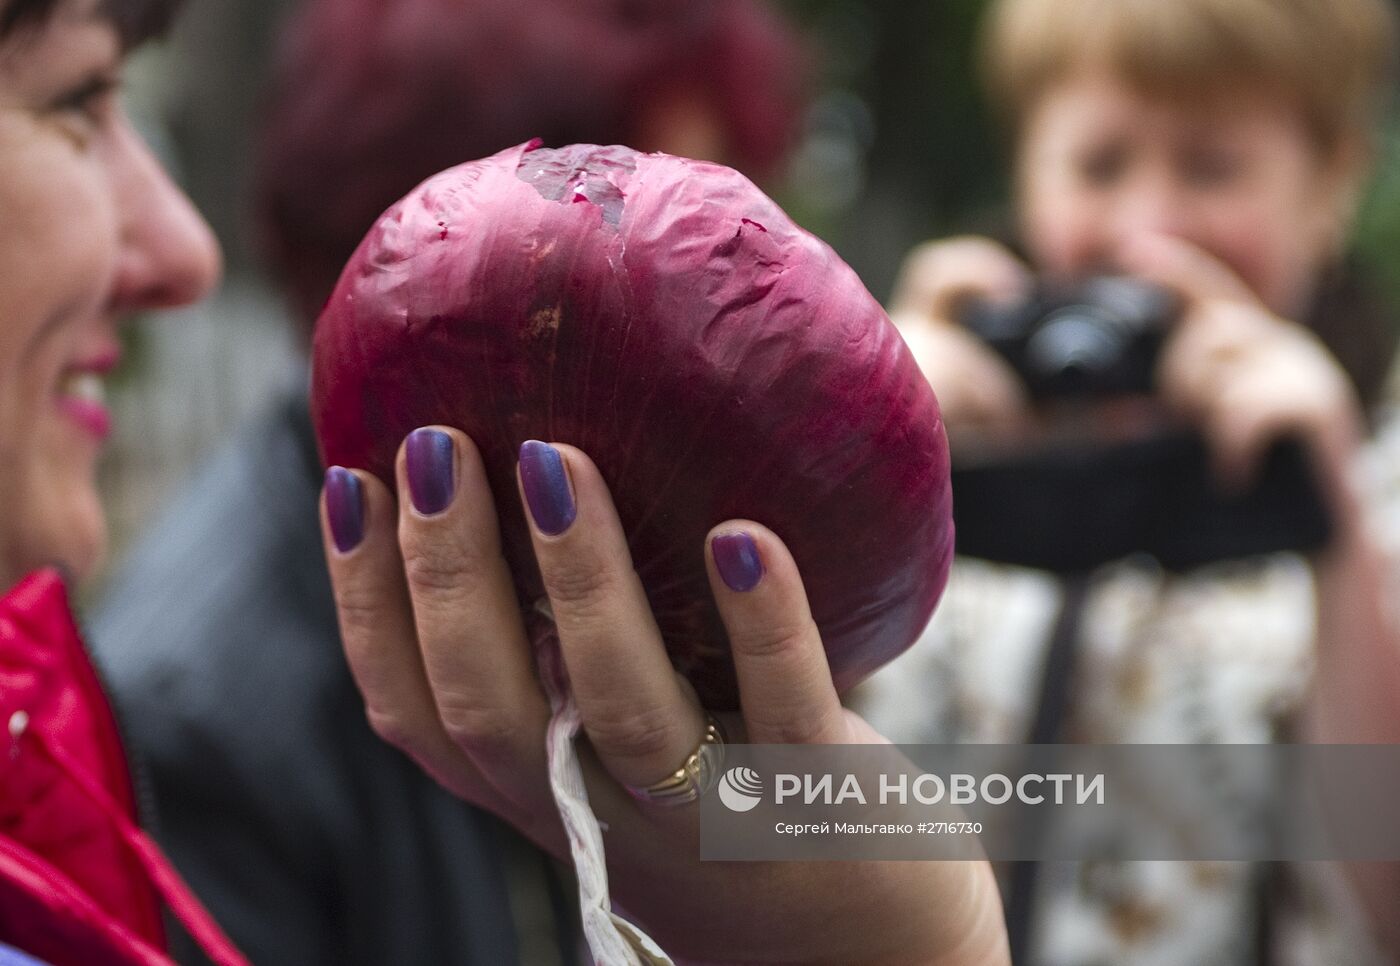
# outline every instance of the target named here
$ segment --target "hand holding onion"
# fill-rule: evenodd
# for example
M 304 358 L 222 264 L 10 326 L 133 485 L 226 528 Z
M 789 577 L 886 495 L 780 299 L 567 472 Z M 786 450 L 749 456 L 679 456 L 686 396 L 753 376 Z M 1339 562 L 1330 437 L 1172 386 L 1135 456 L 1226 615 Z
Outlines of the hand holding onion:
M 695 747 L 704 713 L 690 685 L 671 668 L 607 488 L 590 458 L 574 447 L 558 446 L 574 520 L 561 533 L 546 534 L 529 510 L 531 536 L 592 753 L 584 757 L 590 799 L 607 832 L 610 873 L 620 905 L 639 919 L 670 952 L 698 961 L 905 962 L 988 964 L 1005 961 L 999 903 L 988 867 L 977 863 L 782 863 L 760 866 L 697 861 L 697 809 L 659 809 L 634 801 L 621 785 L 646 785 L 665 775 Z M 500 541 L 494 504 L 478 449 L 458 430 L 440 429 L 450 445 L 453 496 L 444 510 L 427 515 L 415 508 L 406 452 L 397 461 L 398 502 L 388 487 L 364 471 L 330 475 L 327 549 L 347 653 L 374 728 L 457 795 L 501 815 L 555 855 L 568 855 L 546 774 L 545 731 L 549 713 Z M 727 521 L 714 528 L 702 548 L 715 603 L 727 628 L 739 685 L 742 713 L 723 716 L 731 739 L 770 743 L 871 743 L 884 740 L 839 701 L 796 566 L 783 543 L 764 527 L 750 521 Z M 346 498 L 363 497 L 363 537 L 356 544 L 345 509 Z
M 1185 306 L 1183 316 L 1164 347 L 1158 366 L 1158 382 L 1164 402 L 1202 430 L 1221 482 L 1232 489 L 1244 490 L 1256 477 L 1269 446 L 1287 435 L 1304 442 L 1328 499 L 1334 522 L 1342 532 L 1361 525 L 1349 474 L 1364 435 L 1364 410 L 1340 363 L 1311 331 L 1270 311 L 1228 266 L 1185 240 L 1165 235 L 1149 235 L 1137 239 L 1122 254 L 1127 270 L 1177 292 Z
M 312 408 L 328 471 L 327 544 L 347 652 L 374 727 L 460 796 L 499 813 L 557 855 L 569 850 L 586 883 L 602 863 L 594 813 L 605 828 L 607 871 L 619 902 L 671 950 L 693 960 L 995 963 L 1003 944 L 998 900 L 986 865 L 974 863 L 734 866 L 698 862 L 695 808 L 636 801 L 622 786 L 646 788 L 676 770 L 701 740 L 705 713 L 730 712 L 730 740 L 843 744 L 881 740 L 837 696 L 909 646 L 924 627 L 946 581 L 953 541 L 947 446 L 936 398 L 891 324 L 851 270 L 738 174 L 719 166 L 592 145 L 546 151 L 531 143 L 428 180 L 381 218 L 348 265 L 317 326 Z M 604 878 L 601 893 L 580 887 L 590 944 L 610 942 Z M 580 763 L 588 801 L 569 790 Z M 566 741 L 578 721 L 588 743 Z

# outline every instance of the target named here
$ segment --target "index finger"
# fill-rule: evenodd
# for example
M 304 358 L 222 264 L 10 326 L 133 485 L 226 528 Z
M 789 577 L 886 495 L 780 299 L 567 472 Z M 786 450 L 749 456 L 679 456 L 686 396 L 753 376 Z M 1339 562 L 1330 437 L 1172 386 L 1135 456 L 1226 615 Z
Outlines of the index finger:
M 780 539 L 767 528 L 749 521 L 732 521 L 713 528 L 707 541 L 706 560 L 713 592 L 730 641 L 738 679 L 742 709 L 749 741 L 758 744 L 842 744 L 851 740 L 846 718 L 831 676 L 819 630 L 814 622 L 796 565 Z
M 1222 261 L 1201 248 L 1183 239 L 1163 234 L 1137 236 L 1125 245 L 1120 255 L 1124 268 L 1137 276 L 1172 290 L 1193 304 L 1213 300 L 1232 302 L 1258 303 L 1258 298 L 1237 273 Z
M 924 317 L 956 322 L 964 306 L 971 301 L 1011 302 L 1027 296 L 1032 286 L 1030 271 L 1005 248 L 989 239 L 968 236 L 925 244 L 917 248 L 907 257 L 897 280 L 891 304 L 891 313 L 911 313 Z
M 369 725 L 381 739 L 405 752 L 452 793 L 499 812 L 508 806 L 452 742 L 442 726 L 421 658 L 396 532 L 397 513 L 392 492 L 372 474 L 333 466 L 328 472 L 320 506 L 323 538 L 344 650 L 351 673 L 362 696 Z

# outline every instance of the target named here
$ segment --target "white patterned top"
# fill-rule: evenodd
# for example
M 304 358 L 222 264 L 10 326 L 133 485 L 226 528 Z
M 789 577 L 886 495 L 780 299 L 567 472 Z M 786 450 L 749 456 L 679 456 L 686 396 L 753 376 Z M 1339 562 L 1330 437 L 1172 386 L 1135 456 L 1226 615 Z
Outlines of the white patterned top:
M 1301 708 L 1313 671 L 1315 608 L 1311 568 L 1301 556 L 1283 554 L 1204 567 L 1183 576 L 1166 573 L 1145 558 L 1111 565 L 1094 574 L 1083 614 L 1074 686 L 1062 740 L 1095 743 L 1249 743 L 1274 741 Z M 1059 582 L 1047 574 L 959 557 L 939 611 L 915 647 L 856 691 L 852 702 L 883 734 L 900 743 L 1016 743 L 1027 739 L 1051 629 L 1062 597 Z M 1033 966 L 1253 966 L 1256 962 L 1253 872 L 1243 863 L 1047 863 L 1037 879 Z M 1289 966 L 1368 966 L 1382 961 L 1334 867 L 1315 863 L 1286 867 L 1286 908 L 1275 908 L 1276 962 Z M 1400 419 L 1389 418 L 1364 455 L 1362 471 L 1373 526 L 1393 560 L 1400 560 Z M 1399 565 L 1393 570 L 1400 601 Z

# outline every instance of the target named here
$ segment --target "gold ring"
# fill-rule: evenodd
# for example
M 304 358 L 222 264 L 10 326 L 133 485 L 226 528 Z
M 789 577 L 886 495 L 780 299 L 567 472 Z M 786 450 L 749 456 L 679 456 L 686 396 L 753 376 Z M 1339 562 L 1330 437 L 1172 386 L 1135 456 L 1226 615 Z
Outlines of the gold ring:
M 630 794 L 638 800 L 667 807 L 677 806 L 695 802 L 713 787 L 722 772 L 726 737 L 720 723 L 710 715 L 706 715 L 706 727 L 699 745 L 685 760 L 678 769 L 657 782 L 647 786 L 626 786 Z

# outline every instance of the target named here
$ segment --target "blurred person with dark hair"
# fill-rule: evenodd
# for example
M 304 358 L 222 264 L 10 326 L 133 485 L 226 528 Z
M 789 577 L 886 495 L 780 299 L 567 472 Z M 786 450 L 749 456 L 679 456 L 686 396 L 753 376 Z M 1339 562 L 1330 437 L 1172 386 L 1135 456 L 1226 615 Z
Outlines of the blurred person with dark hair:
M 791 28 L 759 0 L 311 0 L 290 29 L 275 71 L 256 167 L 256 200 L 270 267 L 288 291 L 297 320 L 312 324 L 346 261 L 376 217 L 418 182 L 443 169 L 537 137 L 550 147 L 574 143 L 615 143 L 726 164 L 761 182 L 777 174 L 797 134 L 803 102 L 804 55 Z
M 573 889 L 555 865 L 494 816 L 466 807 L 371 731 L 342 653 L 316 520 L 322 477 L 302 382 L 216 456 L 119 569 L 96 618 L 95 643 L 156 799 L 159 841 L 229 933 L 259 964 L 572 962 L 578 946 Z M 342 266 L 377 216 L 418 182 L 444 168 L 524 141 L 618 143 L 728 163 L 759 179 L 777 172 L 800 119 L 803 56 L 791 29 L 756 0 L 313 0 L 294 16 L 280 48 L 255 164 L 256 203 L 270 269 L 283 284 L 294 321 L 306 337 Z

